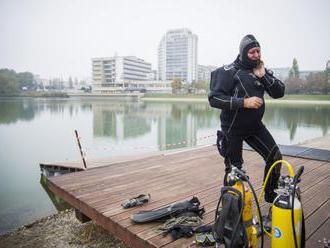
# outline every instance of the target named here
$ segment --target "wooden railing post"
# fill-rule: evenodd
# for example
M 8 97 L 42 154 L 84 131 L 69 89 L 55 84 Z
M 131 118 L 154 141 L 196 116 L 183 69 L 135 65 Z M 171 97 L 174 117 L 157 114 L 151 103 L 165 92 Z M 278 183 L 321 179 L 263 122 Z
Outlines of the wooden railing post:
M 83 153 L 80 141 L 77 130 L 75 130 L 75 133 L 78 145 L 82 159 L 84 167 L 85 167 L 86 170 L 87 168 L 87 167 L 84 154 Z

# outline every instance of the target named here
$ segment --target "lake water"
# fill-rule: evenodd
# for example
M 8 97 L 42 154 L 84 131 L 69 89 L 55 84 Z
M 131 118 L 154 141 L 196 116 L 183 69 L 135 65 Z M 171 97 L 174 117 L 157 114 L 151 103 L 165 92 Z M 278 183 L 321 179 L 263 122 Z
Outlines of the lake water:
M 101 99 L 82 99 L 0 98 L 0 233 L 4 233 L 42 217 L 56 212 L 60 207 L 53 204 L 54 198 L 43 186 L 40 175 L 39 162 L 52 161 L 75 160 L 80 158 L 74 132 L 76 128 L 81 136 L 82 145 L 86 152 L 87 158 L 96 158 L 194 146 L 214 143 L 216 130 L 219 126 L 219 112 L 209 107 L 207 103 L 193 102 L 138 102 Z M 296 144 L 305 140 L 326 135 L 329 131 L 330 123 L 330 105 L 277 104 L 267 104 L 264 122 L 279 144 Z

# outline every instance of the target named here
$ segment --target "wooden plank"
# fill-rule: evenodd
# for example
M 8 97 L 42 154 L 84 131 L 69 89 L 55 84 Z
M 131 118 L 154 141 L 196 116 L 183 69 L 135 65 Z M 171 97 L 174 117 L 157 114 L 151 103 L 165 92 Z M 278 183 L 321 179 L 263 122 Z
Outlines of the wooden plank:
M 330 210 L 329 212 L 330 206 L 330 202 L 328 198 L 324 203 L 324 204 L 319 207 L 306 221 L 306 238 L 307 240 L 316 232 L 318 228 L 320 228 L 325 221 L 330 217 Z
M 208 181 L 214 179 L 214 186 L 216 186 L 220 187 L 220 185 L 222 182 L 223 174 L 223 170 L 221 170 L 219 175 L 213 175 L 212 172 L 208 171 L 205 172 L 207 173 L 202 174 L 198 173 L 198 175 L 199 175 L 197 180 L 193 178 L 197 177 L 196 176 L 191 178 L 194 180 L 192 182 L 190 178 L 190 180 L 192 183 L 197 185 L 200 184 L 199 181 L 198 181 L 199 179 L 202 182 L 208 179 Z M 184 185 L 188 182 L 180 182 L 181 188 L 185 189 L 187 185 Z M 169 192 L 168 191 L 165 187 L 165 192 Z M 170 187 L 171 191 L 172 191 L 173 187 Z M 164 197 L 166 197 L 166 195 L 164 196 L 162 196 L 161 199 Z M 173 192 L 171 192 L 175 194 L 177 191 Z M 107 206 L 110 208 L 111 208 L 111 205 Z M 212 176 L 216 176 L 213 178 L 212 177 Z M 181 191 L 177 192 L 180 193 L 180 192 Z M 218 177 L 218 181 L 217 179 Z M 152 193 L 151 195 L 153 195 Z
M 160 223 L 153 223 L 138 225 L 131 222 L 130 215 L 141 210 L 147 210 L 159 208 L 181 200 L 189 199 L 195 195 L 199 198 L 206 211 L 204 219 L 204 223 L 212 223 L 215 209 L 219 196 L 219 191 L 222 185 L 224 172 L 223 159 L 219 156 L 215 146 L 164 156 L 155 156 L 128 162 L 119 163 L 108 166 L 75 173 L 54 178 L 50 178 L 49 186 L 51 190 L 100 225 L 132 247 L 185 247 L 191 243 L 192 239 L 181 239 L 174 242 L 168 237 L 164 237 L 154 231 Z M 328 208 L 330 176 L 330 164 L 326 162 L 284 156 L 294 166 L 295 170 L 301 165 L 306 166 L 302 178 L 301 189 L 306 218 L 310 232 L 309 234 L 312 238 L 322 226 L 320 220 L 326 220 L 328 216 L 324 209 Z M 257 153 L 250 151 L 244 151 L 245 168 L 258 193 L 260 191 L 263 178 L 264 164 L 262 159 Z M 120 203 L 124 200 L 140 193 L 151 193 L 151 202 L 140 207 L 129 209 L 122 209 Z M 263 211 L 267 209 L 267 204 L 262 204 Z M 322 195 L 314 193 L 325 191 Z M 284 175 L 286 170 L 283 165 Z
M 177 168 L 174 166 L 182 161 L 187 160 L 194 158 L 186 158 L 179 154 L 175 154 L 167 157 L 163 156 L 151 157 L 146 159 L 142 159 L 134 161 L 134 163 L 130 162 L 120 163 L 105 167 L 90 170 L 89 173 L 77 173 L 72 176 L 64 175 L 63 177 L 59 177 L 53 178 L 54 182 L 60 183 L 64 186 L 71 186 L 74 188 L 83 181 L 87 188 L 89 181 L 92 186 L 95 179 L 100 180 L 106 180 L 110 181 L 114 178 L 119 178 L 123 176 L 131 175 L 137 172 L 143 173 L 145 169 L 151 167 L 156 169 L 161 168 L 165 163 L 167 168 Z M 203 151 L 197 154 L 195 153 L 191 156 L 198 160 L 198 157 L 205 157 L 209 155 L 210 151 L 203 152 Z M 71 180 L 67 180 L 68 177 Z
M 330 241 L 330 218 L 327 218 L 324 223 L 320 226 L 318 230 L 311 235 L 306 242 L 306 247 L 309 247 L 322 248 L 326 247 L 325 244 L 329 239 Z
M 131 247 L 142 248 L 150 248 L 154 247 L 150 245 L 145 241 L 141 239 L 137 239 L 133 233 L 127 232 L 125 228 L 123 228 L 109 218 L 106 217 L 89 206 L 84 202 L 80 201 L 77 199 L 71 197 L 69 193 L 64 191 L 52 182 L 49 182 L 48 186 L 50 190 L 67 202 L 71 205 L 78 209 L 90 218 L 94 220 L 97 224 L 101 226 L 123 241 Z
M 223 176 L 223 170 L 220 170 L 218 174 L 219 174 L 219 178 L 222 178 Z M 113 196 L 111 193 L 112 191 L 106 195 L 104 195 L 105 197 L 109 197 Z M 149 182 L 148 182 L 144 188 L 148 188 L 149 184 L 148 186 Z M 108 200 L 104 200 L 104 201 L 106 204 L 107 205 L 110 203 L 106 201 Z M 171 184 L 174 185 L 175 185 L 173 181 Z M 208 172 L 208 174 L 211 174 L 211 172 Z M 111 198 L 113 200 L 117 200 L 112 198 Z M 194 178 L 197 176 L 192 177 Z M 208 175 L 205 176 L 208 177 Z M 161 183 L 160 181 L 159 184 Z M 124 191 L 123 193 L 125 193 Z M 82 199 L 81 197 L 80 199 Z

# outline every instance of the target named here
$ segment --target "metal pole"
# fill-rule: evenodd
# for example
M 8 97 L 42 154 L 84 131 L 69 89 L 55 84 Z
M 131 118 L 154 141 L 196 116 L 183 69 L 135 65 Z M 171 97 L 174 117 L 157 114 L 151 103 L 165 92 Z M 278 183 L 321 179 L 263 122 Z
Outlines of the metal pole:
M 84 155 L 82 149 L 78 134 L 77 130 L 75 130 L 75 133 L 76 137 L 80 152 L 82 159 L 85 169 L 87 169 L 87 167 Z

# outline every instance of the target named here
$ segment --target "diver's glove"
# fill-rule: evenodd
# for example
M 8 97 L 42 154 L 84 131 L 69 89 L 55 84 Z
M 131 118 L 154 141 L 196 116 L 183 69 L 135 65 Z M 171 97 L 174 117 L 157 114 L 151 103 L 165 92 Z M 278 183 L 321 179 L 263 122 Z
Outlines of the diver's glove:
M 167 230 L 166 234 L 169 233 L 170 233 L 171 236 L 173 240 L 175 240 L 184 237 L 188 238 L 193 236 L 194 232 L 192 228 L 193 227 L 186 226 L 181 224 L 177 224 Z

